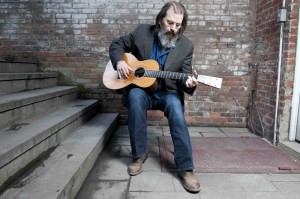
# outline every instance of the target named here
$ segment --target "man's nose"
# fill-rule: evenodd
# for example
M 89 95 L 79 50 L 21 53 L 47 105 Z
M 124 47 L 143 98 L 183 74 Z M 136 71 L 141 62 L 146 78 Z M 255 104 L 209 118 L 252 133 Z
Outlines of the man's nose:
M 170 30 L 173 32 L 175 32 L 176 28 L 176 26 L 177 25 L 174 24 L 170 25 Z

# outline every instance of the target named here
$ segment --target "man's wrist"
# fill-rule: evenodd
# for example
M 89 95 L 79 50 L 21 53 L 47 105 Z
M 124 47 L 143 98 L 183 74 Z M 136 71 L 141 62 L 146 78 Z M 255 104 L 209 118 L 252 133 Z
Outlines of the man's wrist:
M 124 62 L 124 60 L 121 60 L 117 62 L 117 65 L 122 62 Z

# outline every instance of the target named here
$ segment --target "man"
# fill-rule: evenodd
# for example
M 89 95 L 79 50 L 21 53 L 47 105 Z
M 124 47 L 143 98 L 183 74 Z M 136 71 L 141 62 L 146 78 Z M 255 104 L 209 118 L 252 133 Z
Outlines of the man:
M 168 119 L 171 134 L 174 146 L 174 158 L 178 175 L 182 181 L 184 188 L 191 192 L 200 192 L 200 185 L 196 177 L 193 172 L 194 167 L 193 163 L 191 143 L 187 126 L 184 116 L 184 92 L 188 94 L 192 95 L 197 85 L 197 81 L 193 76 L 189 76 L 183 80 L 163 79 L 159 81 L 158 87 L 154 92 L 150 93 L 144 89 L 136 87 L 132 89 L 124 95 L 122 101 L 128 110 L 128 126 L 130 137 L 133 161 L 128 168 L 128 174 L 133 176 L 140 174 L 143 170 L 143 164 L 148 157 L 147 150 L 147 110 L 162 110 Z M 140 25 L 132 32 L 113 41 L 110 46 L 109 53 L 113 66 L 118 72 L 120 78 L 128 79 L 130 68 L 123 59 L 125 52 L 131 52 L 139 61 L 150 59 L 156 60 L 160 66 L 160 70 L 185 73 L 192 73 L 192 67 L 193 45 L 183 34 L 187 24 L 187 13 L 183 5 L 177 2 L 173 1 L 165 4 L 157 16 L 155 25 Z

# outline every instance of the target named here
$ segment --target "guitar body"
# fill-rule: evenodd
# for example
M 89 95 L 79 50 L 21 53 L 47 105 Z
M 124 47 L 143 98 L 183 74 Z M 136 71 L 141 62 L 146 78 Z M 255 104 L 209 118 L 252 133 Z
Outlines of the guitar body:
M 140 61 L 135 58 L 132 54 L 126 53 L 124 55 L 124 60 L 132 69 L 132 71 L 130 71 L 129 78 L 125 79 L 122 79 L 118 77 L 118 73 L 113 67 L 111 61 L 107 64 L 106 68 L 103 75 L 103 83 L 106 87 L 119 93 L 124 93 L 128 92 L 130 88 L 135 87 L 139 87 L 147 89 L 147 91 L 153 91 L 157 88 L 158 82 L 157 84 L 156 78 L 150 77 L 143 77 L 136 76 L 135 72 L 136 72 L 137 69 L 143 68 L 147 70 L 159 70 L 159 66 L 157 62 L 153 60 Z

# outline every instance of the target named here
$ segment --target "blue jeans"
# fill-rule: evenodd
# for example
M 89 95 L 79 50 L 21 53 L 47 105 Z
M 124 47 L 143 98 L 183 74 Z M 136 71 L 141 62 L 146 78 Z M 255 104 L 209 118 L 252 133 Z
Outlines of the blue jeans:
M 123 96 L 123 105 L 127 107 L 128 111 L 128 127 L 130 135 L 130 139 L 132 151 L 132 157 L 137 158 L 141 157 L 147 150 L 147 110 L 160 110 L 164 111 L 164 114 L 168 119 L 171 135 L 174 147 L 174 158 L 177 170 L 180 171 L 189 170 L 193 170 L 194 168 L 192 156 L 192 150 L 189 133 L 184 115 L 184 111 L 183 102 L 180 97 L 177 93 L 166 92 L 161 99 L 157 99 L 143 90 L 139 88 L 133 88 L 127 94 Z

